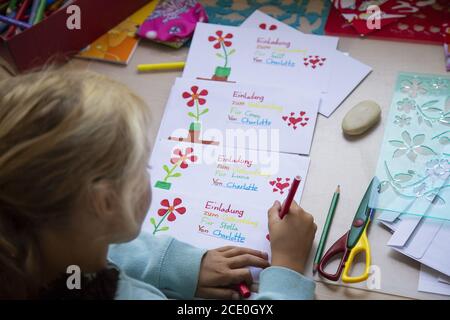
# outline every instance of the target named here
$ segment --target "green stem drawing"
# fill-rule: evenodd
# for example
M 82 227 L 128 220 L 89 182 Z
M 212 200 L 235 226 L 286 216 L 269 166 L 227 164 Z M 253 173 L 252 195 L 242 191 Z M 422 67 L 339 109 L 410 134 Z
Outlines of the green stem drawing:
M 158 232 L 164 230 L 159 229 L 159 228 L 162 223 L 166 218 L 172 211 L 169 209 L 164 215 L 156 226 L 154 226 L 154 228 L 153 235 L 154 235 Z
M 196 100 L 195 99 L 196 109 L 196 115 L 195 120 L 196 118 L 197 124 L 199 122 L 200 114 L 198 101 Z
M 164 170 L 168 173 L 167 174 L 164 178 L 163 181 L 166 182 L 170 177 L 174 177 L 176 175 L 172 175 L 173 171 L 186 159 L 183 157 L 181 157 L 173 166 L 170 170 Z M 166 168 L 168 167 L 166 166 L 165 166 Z
M 222 41 L 221 45 L 223 49 L 224 53 L 224 57 L 225 61 L 224 68 L 226 68 L 228 64 L 228 52 L 227 52 L 224 44 Z
M 200 111 L 200 106 L 198 100 L 199 99 L 195 99 L 196 114 L 192 113 L 194 112 L 190 112 L 189 111 L 188 116 L 194 119 L 195 121 L 195 123 L 199 124 L 200 122 L 200 117 L 205 114 L 209 112 L 209 110 L 210 109 L 206 108 L 202 111 Z

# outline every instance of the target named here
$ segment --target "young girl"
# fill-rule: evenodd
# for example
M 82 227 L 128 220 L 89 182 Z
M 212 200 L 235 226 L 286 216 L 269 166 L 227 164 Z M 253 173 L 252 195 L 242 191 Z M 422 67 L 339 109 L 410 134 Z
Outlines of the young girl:
M 267 254 L 254 250 L 230 246 L 208 251 L 197 248 L 168 237 L 154 237 L 141 231 L 141 225 L 149 207 L 151 197 L 147 163 L 150 153 L 147 135 L 150 122 L 148 108 L 143 101 L 123 85 L 95 73 L 67 71 L 46 71 L 0 81 L 0 298 L 63 299 L 138 299 L 193 298 L 234 299 L 239 297 L 235 287 L 244 280 L 250 286 L 253 281 L 249 267 L 264 268 L 260 275 L 259 293 L 255 296 L 260 299 L 311 299 L 314 294 L 315 283 L 302 275 L 316 229 L 313 218 L 294 203 L 288 215 L 281 221 L 278 216 L 281 204 L 276 202 L 268 213 L 272 258 L 269 265 Z M 69 279 L 77 270 L 82 270 L 81 288 Z

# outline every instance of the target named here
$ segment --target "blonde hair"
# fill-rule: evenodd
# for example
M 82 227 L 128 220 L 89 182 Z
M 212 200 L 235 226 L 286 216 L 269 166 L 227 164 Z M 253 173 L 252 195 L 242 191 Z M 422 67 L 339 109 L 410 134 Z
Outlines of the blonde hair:
M 0 81 L 0 297 L 26 297 L 35 289 L 28 278 L 30 266 L 39 255 L 36 245 L 36 232 L 40 227 L 63 223 L 78 201 L 88 194 L 97 181 L 106 179 L 114 183 L 124 198 L 124 210 L 132 210 L 139 181 L 142 177 L 140 169 L 145 168 L 149 151 L 147 132 L 149 124 L 147 105 L 125 86 L 106 77 L 92 72 L 50 70 L 38 73 L 34 73 Z

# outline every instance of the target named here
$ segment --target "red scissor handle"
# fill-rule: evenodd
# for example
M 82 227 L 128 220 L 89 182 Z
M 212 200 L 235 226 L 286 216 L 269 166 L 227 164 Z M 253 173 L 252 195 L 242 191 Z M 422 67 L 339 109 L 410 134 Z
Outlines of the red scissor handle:
M 346 233 L 330 247 L 321 260 L 318 267 L 319 274 L 329 280 L 334 281 L 338 281 L 342 273 L 344 267 L 349 255 L 350 251 L 347 247 L 347 242 L 349 231 Z M 332 258 L 340 254 L 343 253 L 342 257 L 336 272 L 332 275 L 324 271 L 326 267 Z

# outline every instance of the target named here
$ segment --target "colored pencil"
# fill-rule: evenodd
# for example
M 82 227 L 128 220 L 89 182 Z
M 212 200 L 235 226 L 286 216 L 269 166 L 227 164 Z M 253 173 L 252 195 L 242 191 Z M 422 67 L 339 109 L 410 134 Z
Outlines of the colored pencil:
M 7 16 L 1 15 L 0 16 L 0 21 L 5 23 L 8 24 L 25 29 L 27 29 L 31 27 L 31 25 L 27 23 L 11 18 Z
M 34 24 L 36 24 L 42 21 L 44 17 L 44 14 L 46 6 L 46 0 L 40 0 L 35 17 L 33 23 Z
M 16 23 L 12 23 L 8 30 L 7 31 L 4 36 L 7 39 L 13 36 L 16 32 L 17 26 L 19 21 L 20 23 L 22 19 L 26 12 L 26 11 L 30 4 L 31 0 L 24 0 L 21 5 L 16 14 L 14 20 L 17 21 L 17 22 Z M 23 24 L 24 28 L 29 28 L 28 24 Z
M 169 63 L 149 64 L 142 64 L 137 66 L 137 70 L 140 72 L 159 71 L 167 70 L 180 69 L 184 68 L 185 64 L 185 62 L 167 62 Z
M 32 6 L 31 9 L 30 16 L 28 22 L 28 23 L 33 24 L 34 21 L 36 16 L 40 1 L 41 0 L 33 0 Z
M 327 238 L 334 215 L 338 202 L 340 194 L 340 186 L 338 185 L 332 199 L 330 206 L 321 236 L 317 250 L 315 255 L 313 267 L 313 275 L 317 272 L 320 261 L 322 258 L 323 251 L 326 243 Z

